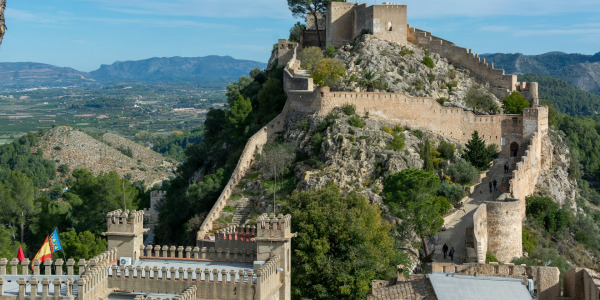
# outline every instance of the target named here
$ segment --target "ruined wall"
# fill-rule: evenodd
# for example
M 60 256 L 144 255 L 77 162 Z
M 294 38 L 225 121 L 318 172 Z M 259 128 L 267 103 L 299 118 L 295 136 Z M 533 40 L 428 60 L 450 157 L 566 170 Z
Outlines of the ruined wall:
M 285 66 L 292 58 L 295 54 L 295 50 L 298 45 L 298 43 L 292 42 L 286 39 L 279 39 L 278 42 L 277 48 L 277 52 L 278 66 Z
M 407 38 L 408 42 L 418 45 L 438 54 L 442 57 L 447 59 L 455 65 L 470 71 L 472 76 L 483 82 L 489 83 L 492 87 L 492 92 L 499 98 L 504 98 L 509 95 L 512 91 L 518 91 L 531 102 L 535 104 L 539 104 L 537 89 L 537 83 L 523 83 L 517 82 L 517 75 L 506 75 L 503 69 L 495 69 L 493 63 L 488 65 L 484 59 L 480 58 L 478 54 L 473 54 L 472 50 L 460 47 L 448 41 L 439 38 L 432 35 L 428 32 L 407 26 Z
M 474 245 L 475 254 L 477 259 L 477 263 L 485 263 L 485 259 L 488 248 L 488 241 L 487 208 L 485 204 L 481 204 L 478 208 L 473 215 L 473 227 Z
M 563 285 L 564 287 L 563 296 L 579 300 L 595 300 L 600 299 L 600 275 L 593 270 L 581 268 L 576 268 L 563 273 L 564 282 Z
M 487 216 L 488 246 L 488 251 L 492 253 L 497 257 L 499 261 L 506 262 L 510 262 L 513 258 L 522 256 L 522 216 L 520 203 L 515 199 L 508 199 L 505 201 L 490 201 L 486 202 Z
M 541 159 L 541 139 L 540 135 L 536 133 L 531 138 L 523 156 L 521 156 L 520 161 L 516 164 L 516 168 L 512 172 L 512 178 L 509 182 L 509 190 L 512 197 L 519 200 L 522 217 L 525 217 L 525 206 L 526 208 L 525 198 L 534 192 L 538 177 L 542 170 Z

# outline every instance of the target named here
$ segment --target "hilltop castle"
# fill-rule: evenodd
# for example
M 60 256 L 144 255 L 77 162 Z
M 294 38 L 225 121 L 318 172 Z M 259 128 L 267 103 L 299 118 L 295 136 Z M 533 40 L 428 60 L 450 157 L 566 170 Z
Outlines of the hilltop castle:
M 487 143 L 499 145 L 503 156 L 511 156 L 515 164 L 508 190 L 497 199 L 481 205 L 473 215 L 473 225 L 466 234 L 472 236 L 468 252 L 471 265 L 434 264 L 435 275 L 396 279 L 391 282 L 374 281 L 370 299 L 400 296 L 393 289 L 414 292 L 419 284 L 430 285 L 424 289 L 434 299 L 443 299 L 443 294 L 432 290 L 439 282 L 442 286 L 449 281 L 472 276 L 509 277 L 511 286 L 525 285 L 541 299 L 599 299 L 600 277 L 592 271 L 577 269 L 565 273 L 562 292 L 558 268 L 484 264 L 486 252 L 494 253 L 500 260 L 507 261 L 522 254 L 521 221 L 525 213 L 525 197 L 532 194 L 537 177 L 551 162 L 551 154 L 542 144 L 548 133 L 548 109 L 538 104 L 537 83 L 518 82 L 516 75 L 508 75 L 488 64 L 471 51 L 407 25 L 406 5 L 386 4 L 369 6 L 334 1 L 318 20 L 307 18 L 307 29 L 300 44 L 279 39 L 277 55 L 279 64 L 284 66 L 284 89 L 289 97 L 282 113 L 249 139 L 229 181 L 201 226 L 195 246 L 143 246 L 144 211 L 114 211 L 106 215 L 108 251 L 89 260 L 79 260 L 77 276 L 75 260 L 24 261 L 0 259 L 0 300 L 22 300 L 73 299 L 86 300 L 116 298 L 141 299 L 290 299 L 292 221 L 290 216 L 259 216 L 256 226 L 235 226 L 218 230 L 214 225 L 236 185 L 241 181 L 266 143 L 284 129 L 289 113 L 325 115 L 335 108 L 347 103 L 355 105 L 358 111 L 383 120 L 391 120 L 415 128 L 420 128 L 465 143 L 476 129 Z M 494 94 L 501 98 L 517 90 L 533 104 L 520 115 L 477 115 L 459 108 L 442 107 L 434 98 L 412 97 L 398 93 L 333 92 L 327 87 L 316 87 L 301 69 L 295 53 L 302 47 L 312 45 L 319 35 L 331 46 L 343 46 L 366 31 L 378 38 L 403 45 L 412 44 L 436 53 L 458 67 L 466 69 L 479 80 L 490 84 Z M 422 295 L 414 293 L 406 297 L 421 299 Z M 486 281 L 487 287 L 503 281 Z M 316 31 L 315 21 L 322 25 Z M 34 273 L 29 275 L 30 262 Z

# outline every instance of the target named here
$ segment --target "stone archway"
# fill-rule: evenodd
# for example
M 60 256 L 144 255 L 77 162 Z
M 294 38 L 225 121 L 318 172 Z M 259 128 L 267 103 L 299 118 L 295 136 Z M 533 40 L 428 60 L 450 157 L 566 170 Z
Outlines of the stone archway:
M 516 157 L 518 154 L 519 147 L 518 143 L 514 142 L 510 144 L 510 156 L 512 157 Z

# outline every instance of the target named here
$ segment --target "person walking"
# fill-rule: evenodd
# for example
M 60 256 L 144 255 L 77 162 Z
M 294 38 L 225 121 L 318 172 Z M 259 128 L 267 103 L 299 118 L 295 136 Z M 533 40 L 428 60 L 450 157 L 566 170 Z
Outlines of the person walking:
M 447 255 L 448 249 L 448 247 L 446 243 L 443 246 L 442 251 L 443 249 L 443 256 L 445 260 Z
M 496 191 L 497 191 L 497 181 L 495 178 L 492 183 L 493 183 L 493 190 Z
M 493 184 L 490 180 L 489 185 L 489 192 L 492 193 L 493 188 Z
M 452 247 L 449 252 L 449 256 L 453 262 L 454 254 L 455 252 L 454 247 Z
M 504 166 L 504 171 L 505 175 L 507 173 L 509 173 L 509 164 L 507 161 Z

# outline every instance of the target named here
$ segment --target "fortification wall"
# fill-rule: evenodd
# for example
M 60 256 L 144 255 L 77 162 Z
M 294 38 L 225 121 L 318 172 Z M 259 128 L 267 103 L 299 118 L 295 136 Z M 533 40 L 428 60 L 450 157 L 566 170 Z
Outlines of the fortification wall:
M 327 11 L 326 41 L 327 46 L 331 45 L 337 47 L 344 45 L 348 41 L 352 40 L 355 36 L 354 27 L 355 29 L 354 18 L 354 14 L 353 9 L 356 4 L 349 2 L 333 2 L 328 4 Z
M 407 26 L 407 5 L 391 4 L 382 4 L 380 5 L 375 5 L 371 6 L 372 13 L 366 16 L 372 16 L 372 27 L 371 31 L 374 36 L 380 39 L 395 42 L 401 45 L 407 45 L 407 32 L 405 29 Z
M 246 174 L 247 170 L 251 167 L 255 159 L 255 155 L 261 153 L 263 147 L 273 135 L 283 130 L 286 116 L 288 108 L 284 107 L 284 111 L 275 118 L 251 137 L 247 142 L 230 179 L 214 205 L 203 222 L 197 234 L 197 239 L 199 244 L 204 239 L 208 239 L 208 234 L 213 228 L 213 222 L 217 220 L 231 195 L 234 188 Z
M 591 300 L 595 300 L 600 299 L 600 274 L 590 269 L 576 268 L 563 273 L 564 282 L 563 284 L 564 288 L 563 297 L 571 297 L 572 299 Z
M 516 164 L 516 168 L 512 172 L 512 178 L 509 182 L 509 188 L 511 197 L 518 199 L 520 204 L 521 217 L 525 218 L 526 197 L 533 194 L 538 177 L 542 171 L 541 158 L 541 135 L 536 133 L 531 138 L 523 156 L 521 156 L 520 161 Z
M 485 259 L 488 248 L 488 233 L 487 212 L 487 208 L 485 204 L 481 204 L 478 208 L 473 215 L 473 227 L 474 245 L 475 254 L 477 259 L 477 263 L 485 263 Z
M 178 294 L 184 293 L 194 286 L 196 297 L 204 299 L 238 299 L 242 300 L 259 299 L 268 299 L 269 295 L 275 295 L 281 285 L 277 271 L 279 264 L 279 257 L 275 256 L 268 260 L 258 271 L 249 270 L 203 269 L 184 268 L 149 266 L 122 266 L 112 265 L 107 277 L 109 288 L 130 292 Z
M 285 66 L 295 54 L 295 50 L 298 45 L 298 43 L 290 42 L 289 40 L 285 39 L 279 39 L 278 41 L 277 50 L 278 66 Z
M 435 100 L 431 98 L 411 97 L 404 94 L 396 93 L 334 92 L 330 92 L 328 87 L 323 87 L 316 90 L 312 96 L 306 91 L 293 91 L 288 94 L 288 102 L 291 102 L 290 107 L 308 113 L 317 113 L 321 115 L 327 115 L 333 108 L 347 104 L 352 104 L 356 106 L 358 112 L 364 114 L 368 112 L 371 118 L 382 119 L 397 122 L 405 126 L 427 129 L 437 134 L 463 142 L 468 141 L 476 129 L 487 144 L 496 144 L 500 146 L 504 128 L 510 127 L 510 133 L 514 131 L 515 139 L 520 138 L 522 115 L 477 115 L 459 108 L 443 107 Z M 517 120 L 516 128 L 513 124 L 513 119 Z
M 488 251 L 494 254 L 501 262 L 510 262 L 513 258 L 522 256 L 522 215 L 519 201 L 515 199 L 508 199 L 505 201 L 490 201 L 486 202 L 487 216 L 488 244 Z M 482 256 L 485 257 L 485 252 Z
M 460 47 L 450 42 L 434 36 L 428 32 L 407 26 L 407 40 L 411 43 L 426 48 L 433 52 L 437 53 L 442 57 L 447 59 L 457 66 L 469 70 L 472 76 L 483 82 L 489 83 L 492 87 L 492 92 L 499 98 L 504 98 L 509 95 L 512 91 L 518 91 L 533 104 L 539 104 L 537 87 L 537 83 L 517 82 L 517 75 L 506 75 L 503 69 L 495 69 L 493 63 L 490 64 L 486 63 L 485 58 L 480 58 L 478 54 L 473 54 L 472 50 Z

